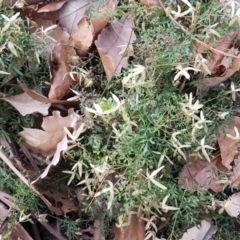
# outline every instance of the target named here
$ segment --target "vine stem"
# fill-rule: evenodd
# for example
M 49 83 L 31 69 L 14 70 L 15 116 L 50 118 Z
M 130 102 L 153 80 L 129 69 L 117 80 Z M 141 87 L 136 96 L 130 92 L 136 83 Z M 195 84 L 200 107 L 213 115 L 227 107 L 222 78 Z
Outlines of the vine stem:
M 195 37 L 193 37 L 193 40 L 199 44 L 203 46 L 212 52 L 213 52 L 226 56 L 238 59 L 240 59 L 240 57 L 236 56 L 232 54 L 227 53 L 216 49 L 203 42 Z M 183 26 L 178 22 L 176 20 L 173 16 L 170 15 L 168 16 L 169 18 L 172 22 L 174 24 L 184 33 L 186 34 L 188 33 L 187 29 L 183 28 L 185 27 Z M 163 0 L 158 0 L 160 6 L 166 13 L 166 8 L 162 1 Z

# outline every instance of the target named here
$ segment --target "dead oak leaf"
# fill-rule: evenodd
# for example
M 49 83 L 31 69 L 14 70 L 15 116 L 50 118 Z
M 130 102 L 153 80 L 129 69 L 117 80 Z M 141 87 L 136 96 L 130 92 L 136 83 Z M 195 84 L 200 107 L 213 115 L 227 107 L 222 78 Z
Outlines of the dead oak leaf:
M 136 36 L 133 30 L 134 24 L 131 18 L 127 16 L 123 16 L 119 21 L 113 21 L 110 26 L 106 28 L 99 34 L 98 38 L 95 42 L 104 67 L 106 73 L 108 81 L 115 75 L 119 74 L 121 71 L 121 69 L 128 66 L 128 58 L 133 55 L 133 50 L 132 43 L 136 40 Z
M 84 16 L 78 23 L 78 27 L 76 31 L 72 34 L 72 38 L 75 43 L 76 49 L 77 52 L 79 56 L 86 56 L 87 53 L 93 44 L 93 43 L 97 36 L 107 24 L 110 20 L 110 12 L 114 11 L 116 6 L 112 0 L 108 0 L 103 6 L 99 5 L 99 9 L 95 10 L 93 10 L 94 16 L 88 21 Z M 95 4 L 98 5 L 100 4 Z
M 224 75 L 223 76 L 209 77 L 203 79 L 195 82 L 194 85 L 198 87 L 200 91 L 200 95 L 202 96 L 209 88 L 220 86 L 219 85 L 229 79 L 232 75 L 236 73 L 238 71 L 235 69 L 227 69 Z
M 48 114 L 48 110 L 51 105 L 50 103 L 45 103 L 37 101 L 33 99 L 25 93 L 23 93 L 21 94 L 9 97 L 1 98 L 1 100 L 3 100 L 9 103 L 19 111 L 22 116 L 24 116 L 28 114 L 39 113 L 40 113 L 45 116 Z
M 61 153 L 67 149 L 68 145 L 68 141 L 67 136 L 64 136 L 62 140 L 57 144 L 56 150 L 52 160 L 48 166 L 47 166 L 43 172 L 36 180 L 32 181 L 32 184 L 35 184 L 39 182 L 39 181 L 47 176 L 49 172 L 52 167 L 57 165 L 59 162 L 61 158 Z
M 221 164 L 221 158 L 217 158 L 210 163 L 195 156 L 191 156 L 187 164 L 186 163 L 182 170 L 179 174 L 179 179 L 178 184 L 186 189 L 191 192 L 195 191 L 199 188 L 202 192 L 206 192 L 209 188 L 213 190 L 214 192 L 218 192 L 222 190 L 222 186 L 221 185 L 217 183 L 218 179 L 217 175 L 217 171 L 220 164 L 221 171 L 225 171 L 225 169 Z
M 158 6 L 159 5 L 159 1 L 157 0 L 141 0 L 141 4 L 145 6 Z
M 57 148 L 58 143 L 66 136 L 66 132 L 64 131 L 64 127 L 68 128 L 69 127 L 75 127 L 77 121 L 80 121 L 80 117 L 77 113 L 70 109 L 68 113 L 68 116 L 64 117 L 61 116 L 59 111 L 53 111 L 53 116 L 44 117 L 43 120 L 42 126 L 41 126 L 43 130 L 38 129 L 26 128 L 18 134 L 23 137 L 28 147 L 35 152 L 40 153 L 45 156 L 53 156 Z
M 89 8 L 91 0 L 71 0 L 64 4 L 59 11 L 59 25 L 67 29 L 69 34 L 71 35 L 76 32 L 78 28 L 78 24 L 81 19 L 86 15 L 86 12 Z
M 52 54 L 53 54 L 53 59 L 48 61 L 49 66 L 52 78 L 51 79 L 51 86 L 48 97 L 51 99 L 57 100 L 61 100 L 66 94 L 67 93 L 72 82 L 72 80 L 69 74 L 71 70 L 69 65 L 68 64 L 68 57 L 67 53 L 64 49 L 64 47 L 60 44 L 59 44 L 54 47 Z
M 230 178 L 231 184 L 232 187 L 236 187 L 240 186 L 240 155 L 237 155 L 239 156 L 235 159 L 234 160 L 234 164 L 232 173 Z
M 240 203 L 239 205 L 240 199 L 240 192 L 234 194 L 225 201 L 224 200 L 224 204 L 223 207 L 226 212 L 232 217 L 238 217 L 238 216 L 240 212 Z
M 235 152 L 237 149 L 237 144 L 239 140 L 235 140 L 226 136 L 227 133 L 232 136 L 236 135 L 235 134 L 234 126 L 235 127 L 240 131 L 240 119 L 239 117 L 235 117 L 234 120 L 225 131 L 226 132 L 220 131 L 217 141 L 218 139 L 218 144 L 220 149 L 222 161 L 222 163 L 226 168 L 230 169 L 232 168 L 230 164 L 231 164 L 234 159 L 235 153 Z
M 115 230 L 115 236 L 114 240 L 144 240 L 145 238 L 145 224 L 143 220 L 135 215 L 130 215 L 129 224 L 130 225 L 120 228 L 116 227 Z
M 72 106 L 77 106 L 79 105 L 79 101 L 75 101 L 61 100 L 56 100 L 50 99 L 30 89 L 25 85 L 18 80 L 18 82 L 23 91 L 33 99 L 39 102 L 45 103 L 58 104 Z
M 187 230 L 187 232 L 185 232 L 183 236 L 180 240 L 207 240 L 211 239 L 212 235 L 216 233 L 216 230 L 214 226 L 210 223 L 205 220 L 202 220 L 201 223 L 201 225 L 197 226 L 195 226 Z
M 211 74 L 214 74 L 219 73 L 220 69 L 219 71 L 220 64 L 222 61 L 224 57 L 222 54 L 215 51 L 216 52 L 212 52 L 212 57 L 209 62 L 208 65 L 209 71 L 210 69 Z M 215 49 L 220 50 L 218 51 L 226 52 L 231 48 L 233 44 L 233 40 L 230 37 L 224 36 L 220 38 L 216 44 Z
M 61 0 L 59 1 L 55 1 L 47 4 L 39 9 L 38 10 L 37 12 L 39 13 L 46 12 L 51 12 L 59 10 L 68 0 Z

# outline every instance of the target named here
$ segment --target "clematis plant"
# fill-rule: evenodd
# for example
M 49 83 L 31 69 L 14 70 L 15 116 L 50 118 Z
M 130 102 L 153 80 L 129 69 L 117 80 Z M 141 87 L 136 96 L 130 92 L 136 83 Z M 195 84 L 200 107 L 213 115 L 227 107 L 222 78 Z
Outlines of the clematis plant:
M 109 109 L 105 110 L 103 110 L 101 105 L 103 105 L 103 103 L 97 104 L 93 104 L 95 109 L 90 108 L 86 107 L 85 109 L 89 112 L 99 116 L 107 115 L 117 111 L 121 106 L 123 104 L 123 100 L 121 103 L 119 99 L 116 95 L 115 95 L 111 93 L 112 97 L 116 104 L 115 106 Z

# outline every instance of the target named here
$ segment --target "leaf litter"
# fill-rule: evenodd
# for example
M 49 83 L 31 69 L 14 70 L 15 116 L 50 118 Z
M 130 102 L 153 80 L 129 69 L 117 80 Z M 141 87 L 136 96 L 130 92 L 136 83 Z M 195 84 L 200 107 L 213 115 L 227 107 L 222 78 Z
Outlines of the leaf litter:
M 121 73 L 123 68 L 128 66 L 130 57 L 135 55 L 133 44 L 137 37 L 134 32 L 134 22 L 130 14 L 126 14 L 120 20 L 111 20 L 111 14 L 115 10 L 117 1 L 108 0 L 103 4 L 88 0 L 81 1 L 77 0 L 63 0 L 50 3 L 41 3 L 36 0 L 37 6 L 31 3 L 22 9 L 26 16 L 35 21 L 34 30 L 31 30 L 33 36 L 38 42 L 45 41 L 45 56 L 49 65 L 51 86 L 47 97 L 33 91 L 20 82 L 19 84 L 25 93 L 9 97 L 0 98 L 11 104 L 24 116 L 28 114 L 39 113 L 44 116 L 48 115 L 50 106 L 54 104 L 71 105 L 78 105 L 80 101 L 70 101 L 64 100 L 70 91 L 69 90 L 73 85 L 73 79 L 70 74 L 72 70 L 71 60 L 81 57 L 87 57 L 95 44 L 103 65 L 105 72 L 108 81 Z M 188 156 L 182 170 L 179 174 L 179 186 L 191 192 L 199 190 L 205 193 L 209 191 L 220 192 L 225 188 L 218 179 L 220 174 L 232 170 L 229 183 L 233 186 L 240 186 L 239 154 L 237 157 L 238 141 L 239 118 L 236 116 L 225 132 L 220 130 L 217 140 L 220 151 L 208 162 L 198 156 Z M 70 108 L 67 116 L 62 117 L 59 111 L 52 111 L 52 116 L 43 117 L 42 129 L 24 128 L 19 134 L 25 141 L 26 146 L 32 151 L 47 157 L 44 163 L 47 167 L 31 184 L 36 184 L 50 175 L 50 170 L 60 163 L 63 154 L 73 143 L 68 139 L 72 132 L 80 128 L 85 123 L 81 115 Z M 232 39 L 223 35 L 210 50 L 210 57 L 207 66 L 209 76 L 196 83 L 201 93 L 226 81 L 239 70 L 239 59 L 232 57 L 233 53 L 231 48 L 234 44 Z M 151 222 L 153 229 L 155 225 L 147 216 L 144 220 L 132 213 L 127 221 L 127 225 L 115 227 L 115 239 L 139 240 L 148 238 L 154 239 L 154 234 L 146 229 Z M 58 215 L 79 211 L 79 207 L 66 192 L 62 192 L 56 197 L 51 189 L 41 191 L 47 198 L 61 207 L 52 210 Z M 215 232 L 214 226 L 203 219 L 201 225 L 190 228 L 183 236 L 181 240 L 194 239 L 210 239 Z M 239 214 L 239 194 L 236 193 L 219 205 L 231 216 L 236 218 Z M 82 238 L 101 240 L 105 239 L 100 230 L 103 224 L 102 220 L 94 220 L 94 229 L 80 230 L 86 235 Z M 141 1 L 141 5 L 154 6 L 159 5 L 159 1 Z M 76 197 L 80 206 L 85 197 L 83 189 Z M 203 59 L 208 53 L 201 45 L 198 50 Z M 93 11 L 96 15 L 92 18 L 88 16 L 88 11 Z M 94 236 L 89 238 L 86 233 L 90 233 Z M 80 134 L 86 130 L 83 126 Z M 48 158 L 53 158 L 47 165 Z M 44 38 L 42 33 L 47 34 Z

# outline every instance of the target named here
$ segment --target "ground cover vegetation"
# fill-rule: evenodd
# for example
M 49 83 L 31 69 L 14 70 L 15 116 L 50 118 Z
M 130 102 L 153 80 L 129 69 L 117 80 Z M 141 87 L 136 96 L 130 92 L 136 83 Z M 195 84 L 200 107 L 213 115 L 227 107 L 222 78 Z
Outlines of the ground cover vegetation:
M 170 1 L 152 0 L 131 1 L 97 0 L 63 0 L 59 1 L 19 0 L 15 1 L 0 1 L 0 55 L 0 91 L 1 95 L 0 162 L 0 229 L 1 239 L 113 239 L 117 240 L 180 239 L 239 239 L 240 162 L 239 143 L 240 118 L 239 114 L 240 20 L 240 3 L 232 0 L 193 1 L 189 0 Z

